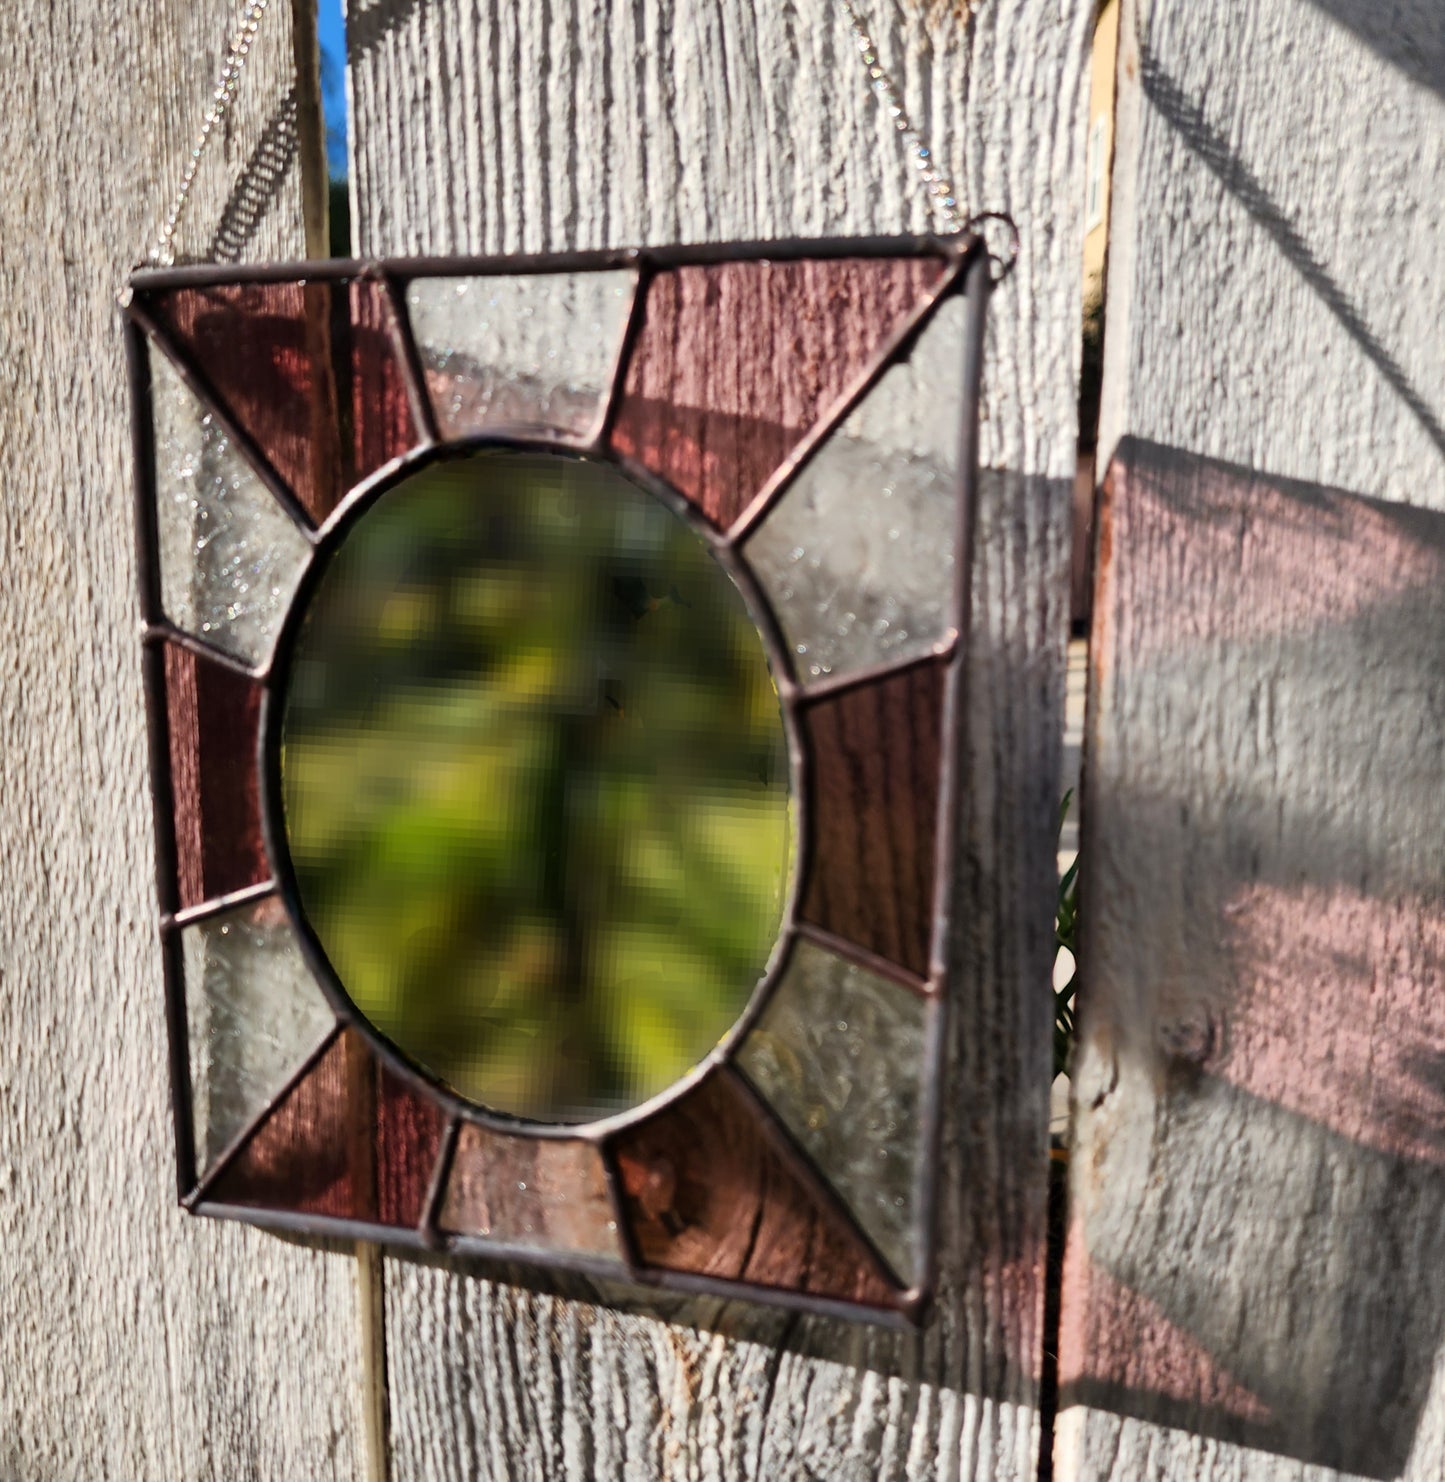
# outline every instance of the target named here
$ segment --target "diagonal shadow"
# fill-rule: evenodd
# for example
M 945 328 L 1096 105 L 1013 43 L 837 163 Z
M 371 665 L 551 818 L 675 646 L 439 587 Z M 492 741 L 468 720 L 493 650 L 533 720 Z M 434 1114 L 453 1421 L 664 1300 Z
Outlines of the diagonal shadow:
M 1093 894 L 1086 899 L 1074 1216 L 1064 1296 L 1061 1405 L 1091 1407 L 1090 1432 L 1106 1448 L 1111 1414 L 1378 1479 L 1394 1478 L 1412 1460 L 1445 1332 L 1445 1044 L 1445 885 L 1437 843 L 1445 760 L 1445 648 L 1439 640 L 1445 558 L 1445 516 L 1126 439 L 1111 470 L 1099 537 L 1107 597 L 1096 612 L 1090 759 L 1084 810 Z
M 1445 8 L 1435 0 L 1339 0 L 1312 0 L 1315 5 L 1335 21 L 1351 30 L 1387 61 L 1417 83 L 1445 96 Z
M 1198 158 L 1268 232 L 1282 252 L 1409 409 L 1435 446 L 1445 455 L 1445 428 L 1385 345 L 1378 338 L 1293 223 L 1225 137 L 1208 122 L 1200 104 L 1186 94 L 1160 64 L 1142 37 L 1140 51 L 1141 84 L 1147 97 Z
M 238 174 L 220 214 L 206 253 L 206 261 L 239 262 L 278 198 L 288 176 L 299 160 L 298 103 L 296 89 L 292 86 L 280 100 L 267 121 L 253 151 Z
M 1090 1220 L 1091 1302 L 1097 1321 L 1114 1320 L 1100 1346 L 1117 1348 L 1126 1336 L 1148 1358 L 1133 1365 L 1096 1359 L 1088 1372 L 1072 1374 L 1060 1389 L 1060 1408 L 1081 1405 L 1237 1446 L 1386 1482 L 1405 1471 L 1426 1404 L 1445 1319 L 1435 1274 L 1445 1265 L 1445 1183 L 1438 1166 L 1369 1149 L 1218 1078 L 1174 1069 L 1162 1100 L 1147 1186 L 1124 1184 L 1116 1206 Z M 1219 1261 L 1217 1229 L 1232 1226 L 1249 1234 L 1232 1241 L 1230 1259 Z
M 371 0 L 371 3 L 349 5 L 346 20 L 346 37 L 348 66 L 353 67 L 368 53 L 379 46 L 417 10 L 423 8 L 428 0 Z
M 284 185 L 299 161 L 298 98 L 294 85 L 279 99 L 247 160 L 237 171 L 204 251 L 178 253 L 178 263 L 239 263 L 278 200 Z

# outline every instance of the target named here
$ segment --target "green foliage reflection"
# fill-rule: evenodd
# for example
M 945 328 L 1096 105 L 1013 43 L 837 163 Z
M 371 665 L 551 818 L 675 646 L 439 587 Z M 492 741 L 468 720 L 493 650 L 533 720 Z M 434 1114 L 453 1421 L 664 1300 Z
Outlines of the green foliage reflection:
M 756 632 L 737 591 L 686 524 L 609 468 L 555 455 L 490 453 L 433 466 L 382 497 L 357 523 L 323 577 L 300 636 L 287 693 L 281 767 L 288 839 L 306 911 L 353 1001 L 386 1035 L 463 1094 L 495 1109 L 550 1121 L 589 1120 L 648 1099 L 706 1054 L 738 1016 L 767 960 L 780 919 L 791 841 L 786 750 L 776 695 Z

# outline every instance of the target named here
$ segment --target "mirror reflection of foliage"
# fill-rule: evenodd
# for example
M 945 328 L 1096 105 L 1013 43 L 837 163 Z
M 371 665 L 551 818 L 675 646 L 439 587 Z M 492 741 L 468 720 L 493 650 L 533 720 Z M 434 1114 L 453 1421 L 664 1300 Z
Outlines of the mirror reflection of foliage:
M 696 535 L 677 517 L 608 468 L 558 456 L 494 453 L 436 465 L 385 495 L 358 523 L 325 574 L 301 634 L 287 701 L 282 761 L 288 836 L 306 911 L 357 1007 L 406 1051 L 464 1094 L 495 1109 L 548 1120 L 587 1120 L 634 1104 L 663 1089 L 717 1044 L 745 1005 L 770 953 L 780 919 L 791 839 L 786 748 L 776 692 L 743 600 Z

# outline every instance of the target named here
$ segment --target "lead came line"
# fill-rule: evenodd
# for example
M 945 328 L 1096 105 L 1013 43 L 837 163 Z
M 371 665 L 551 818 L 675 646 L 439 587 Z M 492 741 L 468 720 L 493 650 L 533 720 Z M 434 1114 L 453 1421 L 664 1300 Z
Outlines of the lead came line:
M 357 281 L 375 281 L 381 285 L 388 338 L 401 369 L 419 448 L 429 448 L 441 441 L 435 412 L 406 302 L 404 286 L 394 275 L 378 269 L 370 280 L 364 275 Z
M 189 351 L 142 295 L 133 295 L 125 305 L 125 313 L 145 334 L 149 341 L 160 353 L 234 447 L 243 461 L 309 543 L 316 544 L 317 532 L 308 512 L 257 441 L 242 425 L 229 403 L 212 381 L 197 355 Z

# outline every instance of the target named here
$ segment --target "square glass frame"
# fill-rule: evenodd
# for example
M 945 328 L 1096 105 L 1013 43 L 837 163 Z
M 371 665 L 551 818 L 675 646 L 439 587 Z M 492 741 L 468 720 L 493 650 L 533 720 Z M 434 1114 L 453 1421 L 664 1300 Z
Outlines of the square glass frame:
M 936 1274 L 935 1207 L 949 1008 L 970 562 L 977 497 L 978 402 L 991 262 L 980 235 L 807 240 L 534 255 L 184 267 L 136 272 L 122 298 L 132 399 L 140 600 L 179 1202 L 189 1211 L 304 1234 L 458 1253 L 908 1326 L 927 1320 Z M 350 509 L 435 459 L 484 448 L 558 450 L 607 461 L 690 523 L 750 600 L 786 718 L 796 791 L 796 872 L 774 955 L 734 1032 L 643 1114 L 566 1127 L 519 1123 L 470 1105 L 369 1026 L 348 998 L 304 917 L 281 820 L 277 676 L 318 554 Z M 279 574 L 273 530 L 278 511 L 288 527 Z

